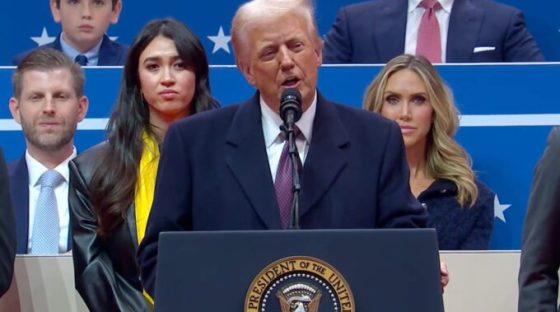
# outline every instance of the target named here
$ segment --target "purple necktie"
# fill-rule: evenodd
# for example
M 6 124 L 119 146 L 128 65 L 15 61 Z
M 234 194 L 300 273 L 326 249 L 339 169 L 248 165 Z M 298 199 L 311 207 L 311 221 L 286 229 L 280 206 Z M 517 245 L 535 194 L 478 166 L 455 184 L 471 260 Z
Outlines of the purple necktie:
M 436 0 L 424 0 L 420 4 L 425 10 L 420 23 L 417 40 L 416 55 L 421 55 L 427 58 L 431 63 L 441 63 L 442 59 L 441 54 L 441 41 L 440 30 L 437 18 L 435 12 L 441 8 L 440 3 Z
M 293 168 L 289 153 L 289 146 L 288 141 L 286 138 L 285 141 L 278 165 L 274 184 L 277 202 L 278 204 L 281 222 L 283 228 L 286 228 L 290 219 L 291 208 L 293 200 Z M 300 133 L 298 128 L 294 126 L 294 137 L 297 138 Z M 281 133 L 282 137 L 285 138 L 284 133 Z

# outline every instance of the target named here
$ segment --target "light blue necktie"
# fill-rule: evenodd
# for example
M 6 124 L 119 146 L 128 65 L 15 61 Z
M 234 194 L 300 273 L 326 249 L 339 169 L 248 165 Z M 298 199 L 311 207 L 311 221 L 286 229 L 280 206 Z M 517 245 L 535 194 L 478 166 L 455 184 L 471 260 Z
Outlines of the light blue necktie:
M 38 181 L 41 186 L 40 193 L 37 202 L 33 228 L 32 239 L 31 254 L 59 254 L 59 218 L 56 198 L 54 188 L 63 182 L 64 178 L 56 171 L 51 169 L 42 174 Z

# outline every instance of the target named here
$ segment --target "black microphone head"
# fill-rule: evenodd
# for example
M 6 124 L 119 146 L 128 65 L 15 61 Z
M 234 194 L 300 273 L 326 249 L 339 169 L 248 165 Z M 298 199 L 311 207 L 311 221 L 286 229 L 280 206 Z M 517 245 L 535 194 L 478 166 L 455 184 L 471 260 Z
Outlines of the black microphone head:
M 293 118 L 292 122 L 295 123 L 301 118 L 302 112 L 301 95 L 298 89 L 294 88 L 288 88 L 283 91 L 281 96 L 279 113 L 285 124 L 287 121 L 289 111 L 293 113 Z

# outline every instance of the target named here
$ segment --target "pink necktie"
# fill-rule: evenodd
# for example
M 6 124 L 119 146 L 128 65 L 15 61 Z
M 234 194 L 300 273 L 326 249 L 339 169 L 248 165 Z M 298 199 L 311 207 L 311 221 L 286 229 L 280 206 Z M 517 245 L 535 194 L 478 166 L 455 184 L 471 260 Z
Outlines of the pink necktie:
M 418 32 L 416 55 L 421 55 L 425 57 L 433 63 L 441 63 L 441 39 L 439 25 L 435 12 L 441 8 L 440 3 L 436 0 L 423 0 L 420 5 L 426 9 L 421 19 L 421 20 Z
M 286 228 L 290 219 L 290 216 L 293 198 L 293 177 L 293 168 L 289 153 L 289 146 L 288 141 L 286 138 L 284 145 L 279 161 L 274 184 L 277 202 L 278 204 L 281 222 L 283 228 Z M 300 133 L 298 128 L 294 126 L 294 136 L 297 138 Z

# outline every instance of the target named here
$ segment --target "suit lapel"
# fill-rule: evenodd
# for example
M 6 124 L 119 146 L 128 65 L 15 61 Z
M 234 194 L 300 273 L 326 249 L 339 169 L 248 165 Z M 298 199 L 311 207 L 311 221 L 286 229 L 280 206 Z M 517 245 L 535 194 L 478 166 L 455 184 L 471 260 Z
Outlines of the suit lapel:
M 404 53 L 405 47 L 406 26 L 407 16 L 407 1 L 399 0 L 388 0 L 383 3 L 379 3 L 380 7 L 371 26 L 376 28 L 375 45 L 378 50 L 379 59 L 386 62 L 395 57 Z
M 14 205 L 14 213 L 16 221 L 17 245 L 17 254 L 27 254 L 28 252 L 29 216 L 29 175 L 27 165 L 25 160 L 25 156 L 24 156 L 10 166 L 10 183 L 12 201 Z
M 309 151 L 304 164 L 302 176 L 302 188 L 300 202 L 300 216 L 302 216 L 322 198 L 335 181 L 338 174 L 345 166 L 347 162 L 347 154 L 345 149 L 349 144 L 349 138 L 346 130 L 338 116 L 336 107 L 318 94 L 316 115 L 313 124 L 313 133 Z
M 245 103 L 240 105 L 235 115 L 229 131 L 226 136 L 226 141 L 230 148 L 227 149 L 226 162 L 232 173 L 235 177 L 252 206 L 268 229 L 277 229 L 281 227 L 278 207 L 275 198 L 274 187 L 272 181 L 264 139 L 259 101 L 259 94 L 257 93 L 252 99 Z
M 453 5 L 450 17 L 449 27 L 447 41 L 447 56 L 446 62 L 468 62 L 472 59 L 473 53 L 484 16 L 484 12 L 472 4 L 470 0 L 456 0 Z
M 101 46 L 100 45 L 98 64 L 100 66 L 104 66 L 112 64 L 112 60 L 111 59 L 115 54 L 113 44 L 110 39 L 105 35 L 104 35 Z

